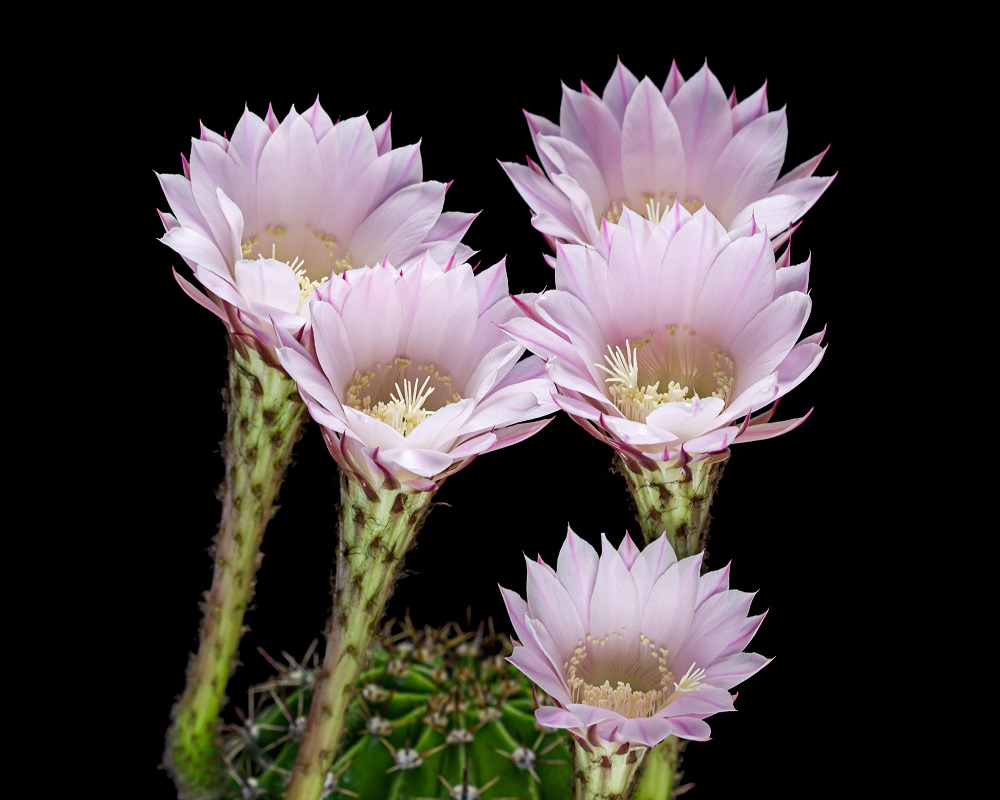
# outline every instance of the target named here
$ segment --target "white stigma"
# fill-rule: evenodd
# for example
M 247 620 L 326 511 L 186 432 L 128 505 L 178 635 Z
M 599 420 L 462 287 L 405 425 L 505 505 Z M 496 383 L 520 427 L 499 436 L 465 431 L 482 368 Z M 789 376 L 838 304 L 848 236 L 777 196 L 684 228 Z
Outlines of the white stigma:
M 624 347 L 608 345 L 604 364 L 594 363 L 595 367 L 609 374 L 605 381 L 609 398 L 628 420 L 645 423 L 649 413 L 665 403 L 693 403 L 700 397 L 715 397 L 727 403 L 734 386 L 735 363 L 721 347 L 716 347 L 707 339 L 700 337 L 687 325 L 667 324 L 660 332 L 650 331 L 633 347 L 629 338 Z M 665 381 L 665 391 L 660 388 Z
M 299 282 L 300 296 L 300 303 L 297 311 L 301 311 L 302 305 L 315 289 L 328 280 L 328 276 L 316 281 L 309 278 L 305 268 L 305 261 L 296 256 L 291 262 L 285 262 L 293 272 Z M 277 260 L 276 251 L 276 244 L 272 244 L 272 259 Z
M 304 285 L 307 292 L 317 284 L 327 279 L 332 275 L 339 275 L 353 267 L 352 256 L 348 246 L 341 246 L 334 236 L 309 225 L 293 224 L 289 226 L 271 224 L 259 229 L 256 234 L 241 241 L 242 258 L 250 259 L 255 254 L 267 254 L 270 250 L 270 257 L 303 270 Z M 280 248 L 281 256 L 275 252 Z
M 296 258 L 289 265 L 299 282 L 301 301 L 305 301 L 312 293 L 318 287 L 329 280 L 328 276 L 318 280 L 311 280 L 308 276 L 304 267 L 304 262 Z
M 679 682 L 674 683 L 675 691 L 679 693 L 693 691 L 697 689 L 701 686 L 701 679 L 706 675 L 706 670 L 702 668 L 697 668 L 693 662 L 691 666 Z
M 681 204 L 691 215 L 705 204 L 696 197 L 680 197 L 675 193 L 661 191 L 654 194 L 643 195 L 641 199 L 617 200 L 613 201 L 602 216 L 610 223 L 619 223 L 625 208 L 636 210 L 642 209 L 640 213 L 654 225 L 659 225 L 663 219 L 676 202 Z
M 401 390 L 399 383 L 395 384 L 396 394 L 390 394 L 390 402 L 378 404 L 377 413 L 371 414 L 389 424 L 404 435 L 408 434 L 422 421 L 435 412 L 422 408 L 430 395 L 434 391 L 434 387 L 428 387 L 429 376 L 427 376 L 418 390 L 416 381 L 403 380 L 403 386 Z
M 658 201 L 654 202 L 652 198 L 647 200 L 645 215 L 655 225 L 659 225 L 661 218 L 661 207 Z
M 297 314 L 301 312 L 302 306 L 315 289 L 329 280 L 329 277 L 324 277 L 319 280 L 311 280 L 307 273 L 304 260 L 296 256 L 291 262 L 287 261 L 283 262 L 291 269 L 299 284 L 300 298 L 299 306 L 296 310 Z M 277 261 L 276 249 L 276 245 L 272 243 L 272 250 L 271 259 Z M 257 258 L 264 259 L 261 253 Z
M 406 437 L 421 422 L 435 412 L 423 407 L 429 397 L 434 392 L 434 387 L 428 387 L 430 377 L 426 376 L 418 389 L 417 381 L 404 380 L 402 389 L 397 381 L 395 385 L 395 393 L 390 393 L 388 402 L 379 402 L 373 406 L 361 409 L 370 416 L 388 424 Z M 355 385 L 362 376 L 356 372 Z
M 629 340 L 626 340 L 626 348 L 624 354 L 619 346 L 612 350 L 609 343 L 608 348 L 610 356 L 604 356 L 609 367 L 599 364 L 594 364 L 600 369 L 608 373 L 612 377 L 605 379 L 605 382 L 616 382 L 633 389 L 637 385 L 638 371 L 637 350 L 630 348 Z
M 403 380 L 404 390 L 401 390 L 398 383 L 394 384 L 399 397 L 390 395 L 393 401 L 402 404 L 407 415 L 428 414 L 433 412 L 424 411 L 422 406 L 434 389 L 433 387 L 428 388 L 430 377 L 426 376 L 422 385 L 418 391 L 416 387 L 416 381 Z
M 399 356 L 387 363 L 378 363 L 368 372 L 355 371 L 351 382 L 346 388 L 345 404 L 391 426 L 405 437 L 440 407 L 462 399 L 454 392 L 443 402 L 435 402 L 435 408 L 427 408 L 428 401 L 437 389 L 443 387 L 445 392 L 451 390 L 452 376 L 440 372 L 433 364 L 418 366 L 413 364 L 409 358 Z M 406 376 L 417 372 L 417 377 L 411 379 Z
M 681 386 L 675 381 L 669 381 L 666 394 L 659 392 L 659 380 L 650 385 L 639 385 L 638 347 L 633 349 L 627 339 L 624 354 L 619 346 L 612 350 L 609 343 L 608 348 L 610 356 L 605 355 L 605 360 L 609 366 L 595 363 L 596 367 L 608 373 L 611 377 L 605 379 L 606 383 L 615 384 L 609 387 L 609 392 L 615 404 L 628 419 L 637 422 L 644 422 L 648 413 L 666 402 L 689 402 L 688 386 Z

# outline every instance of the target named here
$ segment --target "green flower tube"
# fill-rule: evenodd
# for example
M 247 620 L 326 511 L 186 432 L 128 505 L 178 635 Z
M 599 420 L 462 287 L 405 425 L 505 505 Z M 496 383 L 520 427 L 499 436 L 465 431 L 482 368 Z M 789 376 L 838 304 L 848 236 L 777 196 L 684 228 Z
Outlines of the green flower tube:
M 551 419 L 538 419 L 556 410 L 543 363 L 503 334 L 498 326 L 521 312 L 508 293 L 505 263 L 480 270 L 451 260 L 441 265 L 429 255 L 416 266 L 402 271 L 387 261 L 363 270 L 353 270 L 319 288 L 310 304 L 311 332 L 301 343 L 283 332 L 277 355 L 290 376 L 294 378 L 313 418 L 318 422 L 342 476 L 333 614 L 326 634 L 326 651 L 285 800 L 318 800 L 341 743 L 345 717 L 353 691 L 405 555 L 421 527 L 437 490 L 448 477 L 484 454 L 517 443 L 545 427 Z
M 340 539 L 337 554 L 333 612 L 327 628 L 325 655 L 319 672 L 294 771 L 286 796 L 287 800 L 316 800 L 321 796 L 332 763 L 340 748 L 348 709 L 353 699 L 354 688 L 367 662 L 369 651 L 376 639 L 387 601 L 392 593 L 405 556 L 431 508 L 434 492 L 404 489 L 374 491 L 365 485 L 341 476 Z
M 214 564 L 212 582 L 203 599 L 197 651 L 189 659 L 185 688 L 174 706 L 167 735 L 164 762 L 183 800 L 216 799 L 227 777 L 218 747 L 218 717 L 226 699 L 226 688 L 235 667 L 247 608 L 254 594 L 255 580 L 262 558 L 261 545 L 267 525 L 276 512 L 276 500 L 293 452 L 308 416 L 293 381 L 283 371 L 267 364 L 255 350 L 229 345 L 229 377 L 225 394 L 228 416 L 227 429 L 222 448 L 226 473 L 220 488 L 222 516 L 211 550 Z

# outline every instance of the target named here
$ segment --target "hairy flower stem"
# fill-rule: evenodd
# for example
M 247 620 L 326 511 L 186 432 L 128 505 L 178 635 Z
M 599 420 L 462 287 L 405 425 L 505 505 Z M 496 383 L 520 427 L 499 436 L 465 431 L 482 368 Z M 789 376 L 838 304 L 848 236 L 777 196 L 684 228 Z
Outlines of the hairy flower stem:
M 636 517 L 647 545 L 663 535 L 667 536 L 679 559 L 704 551 L 707 545 L 710 519 L 710 505 L 720 480 L 726 456 L 688 463 L 685 467 L 664 467 L 652 470 L 646 469 L 633 462 L 629 464 L 622 458 L 618 462 L 636 509 Z
M 228 417 L 223 449 L 225 476 L 219 490 L 222 507 L 221 521 L 211 549 L 214 566 L 211 586 L 204 596 L 197 652 L 188 661 L 186 686 L 172 710 L 164 758 L 181 800 L 212 800 L 219 797 L 227 777 L 217 740 L 219 713 L 226 701 L 226 689 L 236 664 L 245 613 L 254 592 L 256 574 L 262 558 L 260 546 L 267 525 L 276 511 L 275 502 L 295 445 L 303 431 L 307 413 L 294 382 L 280 370 L 268 365 L 253 351 L 236 349 L 230 342 L 228 386 L 224 394 Z
M 623 753 L 616 750 L 610 751 L 606 748 L 586 748 L 577 740 L 574 745 L 575 757 L 575 788 L 574 800 L 624 800 L 632 797 L 633 784 L 639 767 L 640 767 L 649 749 L 642 747 L 634 747 Z
M 387 601 L 392 594 L 404 557 L 429 512 L 434 492 L 418 492 L 404 487 L 374 491 L 357 480 L 341 475 L 340 536 L 337 553 L 333 608 L 326 635 L 326 648 L 309 714 L 285 800 L 319 800 L 331 765 L 339 750 L 346 714 L 358 680 L 378 631 Z
M 706 550 L 710 523 L 710 506 L 720 481 L 727 454 L 690 463 L 684 467 L 662 467 L 652 470 L 618 458 L 619 470 L 624 476 L 646 544 L 650 544 L 661 536 L 666 536 L 680 559 Z M 641 771 L 634 800 L 662 800 L 677 791 L 676 784 L 680 777 L 678 766 L 686 742 L 671 736 L 654 748 Z M 703 570 L 708 566 L 706 553 Z
M 670 736 L 650 751 L 643 762 L 635 780 L 635 789 L 629 800 L 668 800 L 676 794 L 680 794 L 683 789 L 675 785 L 682 775 L 679 768 L 682 751 L 686 742 L 674 736 Z

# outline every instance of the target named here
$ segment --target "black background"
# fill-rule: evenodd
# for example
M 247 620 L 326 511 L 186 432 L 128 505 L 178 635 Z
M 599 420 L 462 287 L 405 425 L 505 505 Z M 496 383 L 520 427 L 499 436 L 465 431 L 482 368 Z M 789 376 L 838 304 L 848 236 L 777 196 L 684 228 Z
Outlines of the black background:
M 869 204 L 882 158 L 879 87 L 896 79 L 879 55 L 854 38 L 849 62 L 835 22 L 820 36 L 789 21 L 783 29 L 755 20 L 757 38 L 661 36 L 594 30 L 586 37 L 555 36 L 497 20 L 503 46 L 431 36 L 433 25 L 407 42 L 370 35 L 322 48 L 287 42 L 161 59 L 149 52 L 120 68 L 141 73 L 148 90 L 112 98 L 123 127 L 114 135 L 127 156 L 120 213 L 134 244 L 115 254 L 112 269 L 127 268 L 130 310 L 113 312 L 130 319 L 115 344 L 122 348 L 122 471 L 131 505 L 121 505 L 119 545 L 142 555 L 127 572 L 142 622 L 108 626 L 124 660 L 144 650 L 138 702 L 130 716 L 139 748 L 137 798 L 174 798 L 171 783 L 159 765 L 170 706 L 183 687 L 185 664 L 196 644 L 200 598 L 212 579 L 208 548 L 218 522 L 226 348 L 223 325 L 181 293 L 170 272 L 184 263 L 164 244 L 156 210 L 167 208 L 154 172 L 178 172 L 200 121 L 217 132 L 230 132 L 246 106 L 263 116 L 270 102 L 279 118 L 318 99 L 333 118 L 367 114 L 375 126 L 391 112 L 394 144 L 421 142 L 425 179 L 453 180 L 445 210 L 482 211 L 465 238 L 485 266 L 506 256 L 511 292 L 538 291 L 552 284 L 543 238 L 530 226 L 530 212 L 497 163 L 535 157 L 522 110 L 558 119 L 561 82 L 602 91 L 619 57 L 632 72 L 662 85 L 673 57 L 686 77 L 704 63 L 742 100 L 766 81 L 772 110 L 787 104 L 789 136 L 784 172 L 831 145 L 819 174 L 839 174 L 792 239 L 793 262 L 812 254 L 812 314 L 805 333 L 827 327 L 828 352 L 816 372 L 781 401 L 781 419 L 815 410 L 802 427 L 776 439 L 735 446 L 713 506 L 709 561 L 716 568 L 732 561 L 732 587 L 757 593 L 752 610 L 769 614 L 749 649 L 776 660 L 738 688 L 737 712 L 712 717 L 713 740 L 690 745 L 685 763 L 692 798 L 819 796 L 844 776 L 844 751 L 857 755 L 870 744 L 852 725 L 848 703 L 860 704 L 870 688 L 863 642 L 873 634 L 871 562 L 884 560 L 891 537 L 860 488 L 871 465 L 858 455 L 857 435 L 865 424 L 855 401 L 873 366 L 868 344 L 878 292 L 870 275 L 859 292 L 858 275 L 878 260 L 866 237 L 878 215 Z M 524 593 L 524 555 L 554 562 L 568 525 L 596 546 L 603 531 L 616 545 L 627 530 L 639 537 L 622 480 L 611 472 L 612 452 L 561 414 L 545 430 L 512 448 L 484 455 L 444 483 L 391 602 L 390 615 L 408 612 L 417 625 L 490 618 L 500 630 L 510 630 L 497 584 Z M 269 670 L 256 648 L 301 655 L 322 629 L 328 616 L 338 494 L 336 469 L 313 425 L 299 444 L 264 542 L 264 558 L 231 695 L 238 698 Z M 109 582 L 124 573 L 108 569 Z

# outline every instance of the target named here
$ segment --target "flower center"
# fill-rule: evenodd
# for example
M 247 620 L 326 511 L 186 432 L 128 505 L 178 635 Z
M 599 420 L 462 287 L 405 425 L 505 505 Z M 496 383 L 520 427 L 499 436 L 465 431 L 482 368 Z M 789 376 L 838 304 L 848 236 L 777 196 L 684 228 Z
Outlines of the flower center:
M 610 207 L 604 212 L 603 217 L 610 223 L 618 223 L 625 207 L 635 210 L 641 209 L 641 213 L 655 225 L 657 225 L 677 200 L 692 214 L 704 205 L 703 201 L 695 197 L 678 198 L 676 194 L 667 195 L 664 191 L 654 195 L 644 195 L 640 201 L 636 202 L 631 200 L 613 201 Z
M 340 274 L 354 267 L 350 252 L 340 248 L 333 236 L 313 229 L 308 225 L 291 228 L 269 224 L 255 235 L 247 238 L 241 244 L 243 257 L 248 260 L 255 253 L 260 254 L 270 251 L 271 257 L 283 261 L 302 271 L 300 278 L 310 283 L 321 282 L 328 279 L 333 274 Z
M 302 262 L 297 257 L 290 262 L 284 262 L 292 271 L 299 283 L 300 297 L 298 305 L 296 309 L 296 314 L 301 314 L 302 307 L 315 289 L 329 280 L 329 276 L 325 276 L 319 280 L 311 280 L 305 270 Z M 272 253 L 271 260 L 277 260 L 275 248 L 272 245 Z M 258 255 L 258 260 L 265 261 L 263 255 Z
M 346 404 L 391 426 L 403 435 L 407 435 L 421 422 L 443 406 L 460 400 L 462 396 L 451 390 L 452 376 L 441 373 L 433 364 L 414 365 L 409 358 L 397 356 L 388 364 L 377 363 L 373 369 L 365 372 L 355 371 L 353 378 L 346 391 Z M 438 394 L 434 394 L 437 389 L 441 390 Z
M 595 639 L 588 634 L 585 641 L 580 641 L 574 653 L 562 668 L 574 703 L 580 703 L 613 711 L 629 718 L 649 717 L 673 701 L 680 693 L 697 690 L 705 671 L 692 665 L 679 682 L 675 682 L 667 659 L 668 651 L 658 646 L 645 635 L 640 634 L 640 640 L 648 658 L 635 659 L 633 649 L 614 646 L 624 639 L 625 629 L 620 633 L 609 634 L 602 639 Z
M 649 413 L 665 403 L 678 402 L 690 403 L 694 397 L 715 397 L 727 402 L 734 382 L 734 362 L 726 352 L 685 325 L 666 324 L 660 336 L 651 331 L 634 346 L 626 339 L 624 352 L 621 347 L 608 345 L 608 355 L 604 356 L 606 364 L 593 365 L 609 375 L 605 380 L 610 398 L 626 418 L 636 422 L 644 422 Z
M 300 302 L 297 311 L 301 311 L 302 306 L 315 289 L 329 280 L 329 276 L 325 276 L 319 280 L 310 280 L 302 264 L 297 259 L 289 264 L 299 282 L 300 294 Z

